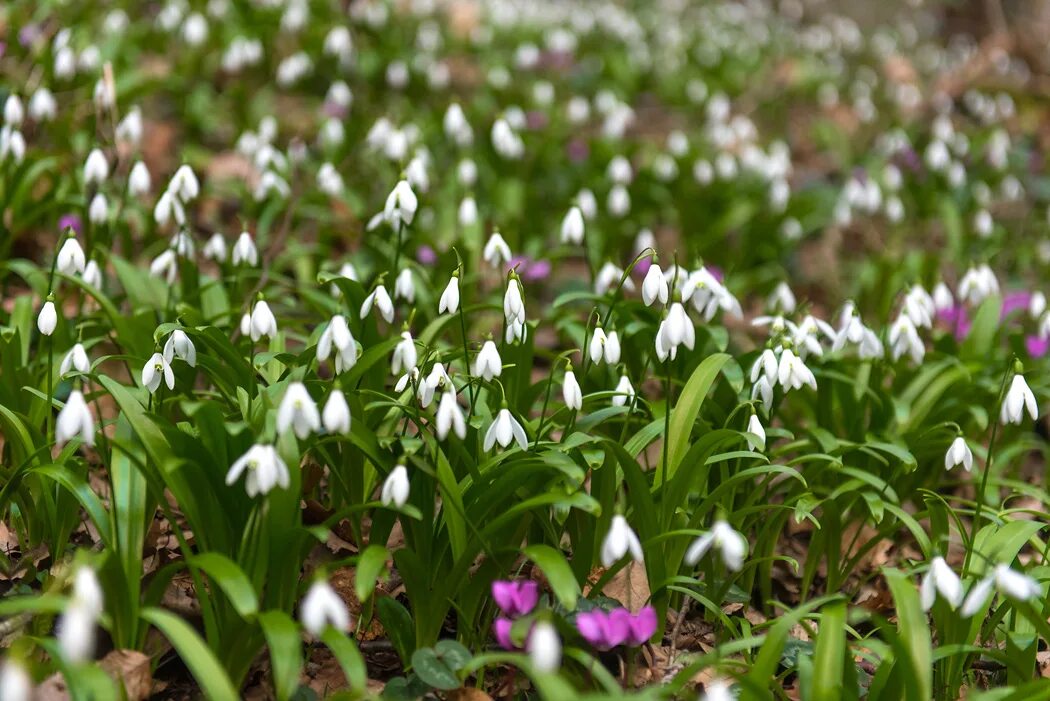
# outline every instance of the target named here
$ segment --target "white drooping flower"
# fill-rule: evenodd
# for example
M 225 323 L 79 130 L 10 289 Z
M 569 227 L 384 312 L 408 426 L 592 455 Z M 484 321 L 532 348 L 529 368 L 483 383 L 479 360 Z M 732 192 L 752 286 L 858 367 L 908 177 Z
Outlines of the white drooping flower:
M 84 604 L 74 599 L 67 605 L 58 622 L 58 638 L 59 648 L 66 661 L 75 664 L 80 664 L 89 661 L 94 653 L 96 637 L 97 615 Z
M 879 358 L 884 355 L 884 349 L 882 343 L 874 332 L 862 323 L 860 316 L 853 311 L 852 302 L 848 306 L 850 310 L 850 314 L 844 314 L 844 319 L 832 345 L 832 352 L 844 349 L 847 343 L 857 346 L 858 356 L 863 359 Z M 913 347 L 905 340 L 904 349 L 913 351 Z
M 176 252 L 170 248 L 164 251 L 151 261 L 149 271 L 151 276 L 160 278 L 166 281 L 170 285 L 174 283 L 178 272 L 178 261 Z
M 988 601 L 991 595 L 993 587 L 1009 598 L 1019 601 L 1029 601 L 1042 596 L 1042 587 L 1038 582 L 1026 574 L 1014 571 L 1006 564 L 1001 563 L 996 565 L 991 573 L 974 585 L 963 603 L 960 613 L 963 617 L 970 617 L 977 613 Z
M 695 329 L 684 308 L 680 302 L 674 302 L 671 306 L 667 315 L 661 322 L 656 335 L 655 347 L 658 358 L 662 361 L 676 359 L 678 347 L 682 345 L 691 350 L 695 347 Z
M 748 423 L 747 432 L 755 437 L 748 436 L 746 439 L 749 446 L 752 451 L 761 451 L 765 450 L 766 442 L 766 434 L 763 426 L 757 414 L 752 413 Z
M 512 274 L 508 281 L 504 297 L 503 307 L 506 321 L 509 324 L 516 321 L 522 324 L 525 322 L 525 307 L 522 292 L 522 287 L 520 281 L 517 276 Z
M 321 427 L 321 419 L 316 405 L 303 382 L 296 381 L 289 384 L 278 408 L 276 419 L 276 428 L 279 433 L 284 433 L 291 429 L 300 440 L 304 440 L 312 433 L 319 432 Z
M 628 377 L 625 373 L 621 377 L 614 391 L 616 393 L 611 400 L 612 406 L 624 406 L 630 403 L 633 399 L 635 395 L 635 391 Z
M 653 262 L 647 271 L 642 283 L 642 293 L 643 301 L 646 306 L 651 306 L 658 300 L 662 305 L 667 303 L 669 296 L 669 291 L 668 284 L 659 265 Z
M 815 390 L 817 383 L 811 370 L 807 367 L 802 359 L 795 355 L 791 349 L 784 349 L 779 360 L 777 378 L 779 383 L 786 390 L 799 389 L 806 384 Z
M 464 416 L 456 400 L 456 394 L 452 391 L 445 391 L 442 395 L 436 414 L 436 432 L 439 440 L 445 440 L 451 429 L 462 441 L 466 436 L 466 425 Z
M 910 288 L 904 299 L 903 311 L 917 328 L 931 328 L 937 308 L 935 301 L 920 284 L 916 284 Z
M 302 601 L 300 608 L 300 620 L 305 628 L 311 635 L 318 637 L 330 626 L 343 633 L 349 629 L 351 621 L 349 612 L 345 603 L 330 585 L 324 580 L 319 579 L 313 583 Z
M 411 186 L 407 180 L 401 179 L 389 194 L 386 200 L 383 214 L 385 221 L 392 226 L 410 225 L 414 219 L 418 206 L 418 199 L 413 191 Z
M 712 549 L 718 551 L 726 567 L 730 570 L 736 572 L 743 568 L 743 561 L 748 551 L 748 543 L 746 538 L 723 520 L 718 520 L 713 525 L 710 531 L 698 537 L 690 546 L 685 555 L 685 562 L 691 566 L 697 564 L 702 557 Z
M 489 340 L 484 343 L 475 361 L 473 374 L 481 377 L 487 381 L 499 376 L 502 372 L 502 361 L 497 348 L 493 341 Z
M 895 361 L 906 354 L 917 364 L 921 363 L 925 355 L 925 346 L 919 335 L 911 317 L 903 312 L 890 327 L 888 335 L 892 357 Z
M 5 124 L 14 127 L 18 127 L 23 123 L 25 112 L 21 98 L 16 94 L 12 93 L 7 96 L 4 106 L 3 115 Z
M 405 299 L 410 305 L 415 301 L 415 286 L 412 274 L 410 268 L 404 268 L 395 279 L 394 294 L 394 299 Z
M 954 439 L 946 453 L 944 462 L 946 471 L 957 465 L 962 465 L 967 472 L 972 471 L 973 461 L 973 456 L 971 451 L 965 440 L 961 435 Z
M 789 314 L 795 311 L 797 303 L 795 296 L 786 282 L 780 281 L 774 289 L 767 299 L 767 307 L 772 310 L 778 310 L 784 313 Z
M 187 164 L 183 164 L 177 170 L 170 181 L 167 190 L 172 193 L 183 203 L 187 203 L 196 198 L 199 194 L 200 189 L 199 182 L 191 167 Z
M 460 203 L 457 214 L 457 218 L 460 226 L 465 228 L 474 226 L 478 222 L 479 214 L 476 201 L 473 196 L 468 195 L 463 198 Z
M 33 683 L 31 677 L 22 664 L 9 657 L 0 664 L 0 697 L 8 701 L 31 701 L 33 693 Z
M 258 265 L 259 261 L 259 255 L 255 244 L 249 232 L 245 231 L 240 234 L 233 247 L 231 260 L 234 265 L 246 264 L 253 267 Z
M 999 285 L 995 274 L 987 264 L 982 264 L 978 266 L 969 268 L 959 283 L 958 292 L 959 298 L 976 306 L 989 297 L 999 293 Z
M 96 148 L 89 153 L 84 165 L 83 174 L 85 186 L 97 185 L 102 183 L 108 178 L 109 172 L 109 166 L 106 157 L 100 149 Z
M 98 225 L 104 224 L 108 216 L 108 202 L 104 194 L 100 192 L 94 195 L 89 203 L 88 214 L 88 218 L 91 223 Z
M 494 268 L 498 268 L 502 265 L 506 265 L 511 260 L 512 256 L 510 248 L 499 232 L 493 232 L 486 243 L 483 250 L 483 260 Z
M 528 440 L 524 429 L 507 408 L 502 408 L 490 425 L 485 435 L 483 445 L 485 452 L 490 451 L 497 443 L 503 448 L 509 447 L 512 442 L 516 442 L 523 452 L 528 450 Z
M 705 684 L 704 688 L 704 692 L 698 701 L 736 701 L 736 697 L 731 689 L 731 685 L 725 681 L 721 680 L 714 680 Z
M 642 563 L 644 559 L 642 547 L 638 537 L 621 514 L 616 514 L 612 518 L 608 532 L 603 540 L 600 553 L 602 565 L 606 568 L 610 568 L 628 553 L 635 562 Z
M 632 280 L 624 274 L 625 271 L 612 263 L 607 261 L 599 270 L 595 277 L 594 287 L 595 293 L 600 296 L 608 294 L 611 291 L 618 291 L 622 281 L 622 289 L 629 291 L 634 291 L 634 284 Z
M 75 369 L 77 372 L 87 374 L 90 370 L 90 361 L 84 347 L 81 343 L 76 343 L 65 356 L 60 365 L 60 375 L 63 376 Z
M 227 485 L 231 485 L 239 479 L 242 473 L 248 470 L 246 482 L 246 492 L 250 498 L 260 494 L 266 495 L 275 485 L 287 489 L 290 483 L 290 478 L 287 466 L 280 457 L 275 447 L 271 445 L 255 444 L 243 455 L 234 462 L 228 472 L 225 480 Z
M 57 312 L 53 301 L 48 299 L 42 306 L 37 318 L 37 323 L 38 329 L 43 336 L 51 336 L 57 325 Z
M 396 376 L 416 366 L 418 357 L 413 337 L 410 332 L 406 330 L 401 333 L 401 339 L 396 345 L 394 349 L 391 361 L 391 373 Z
M 374 305 L 384 320 L 388 323 L 392 322 L 394 315 L 394 310 L 391 298 L 383 285 L 378 285 L 366 298 L 363 303 L 360 312 L 360 318 L 364 319 Z
M 154 353 L 142 368 L 141 379 L 142 383 L 151 393 L 155 393 L 161 384 L 162 380 L 169 390 L 174 388 L 174 375 L 169 363 L 161 353 Z
M 920 592 L 921 603 L 924 611 L 928 611 L 933 607 L 938 592 L 949 604 L 952 610 L 956 609 L 962 602 L 963 598 L 962 584 L 960 579 L 941 556 L 936 556 L 931 561 L 930 566 L 921 583 Z
M 565 372 L 563 383 L 563 398 L 567 407 L 572 410 L 579 411 L 582 407 L 582 390 L 571 366 Z
M 533 666 L 538 672 L 553 673 L 558 671 L 561 665 L 562 644 L 557 632 L 552 624 L 542 619 L 534 624 L 529 634 L 526 644 L 526 648 Z
M 771 384 L 777 382 L 778 374 L 778 360 L 775 351 L 766 347 L 752 366 L 750 373 L 750 379 L 752 383 L 757 382 L 760 377 L 764 377 Z
M 358 356 L 357 344 L 350 330 L 346 320 L 342 315 L 337 315 L 332 318 L 319 338 L 317 346 L 317 358 L 320 363 L 326 361 L 335 348 L 335 368 L 337 375 L 351 368 L 356 364 Z
M 74 234 L 66 237 L 66 238 L 57 255 L 56 264 L 56 269 L 63 274 L 69 275 L 82 274 L 86 265 L 86 260 L 84 252 Z
M 1026 410 L 1033 420 L 1037 419 L 1038 411 L 1035 397 L 1022 374 L 1018 373 L 1014 375 L 1010 386 L 1003 400 L 1000 415 L 1001 424 L 1018 424 L 1022 423 Z
M 501 117 L 494 122 L 490 135 L 494 150 L 503 158 L 509 160 L 518 160 L 524 155 L 524 143 L 505 118 Z
M 385 506 L 393 506 L 400 508 L 404 506 L 408 499 L 410 492 L 410 484 L 408 474 L 406 468 L 402 465 L 397 465 L 390 473 L 385 480 L 381 489 L 381 503 Z
M 934 288 L 932 297 L 936 311 L 946 311 L 952 309 L 955 304 L 954 297 L 949 287 L 943 281 L 939 281 Z
M 601 326 L 596 326 L 592 334 L 589 346 L 589 355 L 593 363 L 598 363 L 603 360 L 610 365 L 614 365 L 619 362 L 621 350 L 617 332 L 611 330 L 607 335 Z
M 185 222 L 185 211 L 182 204 L 174 194 L 170 191 L 164 191 L 158 200 L 153 213 L 154 219 L 158 225 L 163 226 L 173 219 L 177 225 L 182 226 Z
M 60 446 L 67 444 L 73 437 L 79 437 L 84 445 L 94 446 L 95 422 L 82 393 L 78 390 L 72 390 L 64 406 L 57 416 L 55 430 L 55 443 Z
M 350 433 L 351 425 L 351 416 L 349 406 L 342 391 L 335 389 L 331 393 L 322 410 L 322 423 L 327 433 L 346 435 Z
M 457 312 L 459 308 L 460 299 L 459 280 L 458 273 L 454 273 L 450 279 L 439 300 L 439 313 L 446 313 L 453 314 Z
M 720 309 L 725 314 L 738 318 L 742 317 L 742 312 L 739 302 L 729 291 L 727 287 L 705 268 L 701 268 L 690 273 L 682 285 L 681 295 L 683 299 L 690 299 L 694 307 L 703 317 L 706 322 L 710 322 Z
M 148 169 L 144 162 L 138 160 L 133 166 L 128 177 L 128 193 L 133 197 L 148 194 L 152 185 L 152 180 Z
M 565 244 L 582 245 L 584 238 L 585 226 L 582 212 L 577 205 L 573 205 L 563 219 L 561 224 L 560 235 L 561 242 Z
M 170 364 L 175 356 L 186 362 L 189 366 L 194 367 L 196 363 L 196 350 L 192 341 L 184 331 L 176 329 L 169 336 L 164 346 L 163 353 L 165 359 Z
M 761 400 L 767 413 L 771 411 L 773 398 L 773 386 L 771 382 L 767 377 L 763 375 L 753 385 L 751 394 L 751 398 Z
M 249 317 L 249 333 L 252 341 L 257 342 L 260 338 L 265 337 L 271 338 L 277 334 L 277 322 L 268 304 L 265 300 L 259 300 L 253 307 Z
M 473 131 L 461 106 L 458 103 L 454 102 L 449 105 L 443 117 L 443 128 L 446 136 L 453 141 L 459 146 L 464 147 L 471 145 L 473 138 Z
M 141 142 L 144 130 L 144 126 L 141 109 L 136 106 L 131 108 L 121 121 L 117 125 L 115 131 L 115 135 L 118 141 L 134 146 L 138 146 Z

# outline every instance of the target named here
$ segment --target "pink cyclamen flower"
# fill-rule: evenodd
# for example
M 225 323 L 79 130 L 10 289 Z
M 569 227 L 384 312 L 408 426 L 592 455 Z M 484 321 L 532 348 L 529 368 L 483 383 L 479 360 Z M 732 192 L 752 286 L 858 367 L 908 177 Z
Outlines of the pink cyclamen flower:
M 71 228 L 78 234 L 82 233 L 83 228 L 81 218 L 76 214 L 71 213 L 63 215 L 59 220 L 58 225 L 59 230 L 63 232 L 69 228 Z
M 953 307 L 945 310 L 938 311 L 937 315 L 938 319 L 946 324 L 951 330 L 956 340 L 961 341 L 965 339 L 968 335 L 972 326 L 965 306 L 958 304 Z
M 578 614 L 576 618 L 576 626 L 581 635 L 592 645 L 601 650 L 607 650 L 623 644 L 633 647 L 639 646 L 648 641 L 657 628 L 657 620 L 655 610 L 649 605 L 640 610 L 638 614 L 631 614 L 626 608 L 620 608 L 607 612 L 598 609 Z
M 438 261 L 438 255 L 434 249 L 428 245 L 425 244 L 418 247 L 416 256 L 419 263 L 426 266 L 432 266 Z
M 1018 310 L 1028 310 L 1031 298 L 1031 293 L 1026 291 L 1020 291 L 1018 292 L 1011 292 L 1006 294 L 1003 299 L 1000 318 L 1002 320 L 1012 313 Z
M 499 580 L 492 583 L 492 596 L 496 603 L 504 614 L 511 618 L 516 618 L 530 613 L 537 604 L 539 596 L 539 590 L 537 582 L 532 580 L 514 581 Z
M 511 631 L 513 622 L 510 618 L 498 617 L 493 624 L 493 633 L 499 645 L 504 649 L 510 651 L 518 651 L 522 648 L 515 646 L 511 637 Z
M 1045 356 L 1050 348 L 1050 338 L 1042 338 L 1037 335 L 1031 335 L 1026 337 L 1025 344 L 1029 355 L 1034 358 L 1041 358 Z

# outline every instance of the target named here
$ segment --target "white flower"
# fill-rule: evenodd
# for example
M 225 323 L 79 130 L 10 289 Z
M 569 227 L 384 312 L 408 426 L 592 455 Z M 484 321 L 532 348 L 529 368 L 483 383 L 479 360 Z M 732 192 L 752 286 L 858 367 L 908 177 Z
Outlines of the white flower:
M 173 217 L 177 225 L 182 226 L 185 222 L 185 212 L 182 205 L 174 194 L 170 190 L 164 192 L 158 200 L 153 212 L 156 223 L 161 226 L 165 226 Z
M 720 309 L 726 313 L 736 317 L 743 316 L 739 303 L 723 284 L 716 279 L 706 268 L 701 268 L 689 274 L 682 286 L 682 299 L 690 298 L 695 309 L 703 315 L 705 321 L 711 321 Z
M 133 166 L 129 174 L 128 181 L 128 192 L 132 197 L 146 194 L 150 191 L 152 183 L 149 171 L 145 163 L 141 161 L 137 161 Z
M 258 265 L 259 259 L 258 252 L 254 242 L 250 234 L 246 231 L 241 233 L 234 245 L 232 251 L 232 264 L 237 265 L 244 263 L 253 267 Z
M 410 304 L 414 303 L 415 293 L 415 287 L 410 268 L 404 268 L 395 279 L 394 294 L 395 299 L 404 299 Z
M 277 322 L 267 302 L 263 300 L 258 300 L 252 309 L 249 319 L 249 333 L 252 341 L 254 342 L 265 336 L 271 338 L 277 334 Z
M 601 561 L 603 566 L 608 569 L 614 565 L 622 558 L 629 553 L 634 561 L 640 563 L 644 561 L 644 557 L 640 541 L 623 516 L 618 513 L 612 517 L 609 530 L 602 542 L 601 551 Z
M 585 228 L 582 212 L 578 206 L 573 205 L 563 219 L 561 224 L 560 239 L 563 244 L 581 245 L 583 243 Z
M 696 564 L 706 553 L 713 549 L 719 552 L 726 567 L 730 570 L 735 572 L 741 569 L 748 550 L 748 543 L 745 537 L 734 529 L 726 521 L 718 520 L 713 525 L 710 531 L 699 537 L 691 544 L 685 555 L 685 562 L 691 566 Z
M 78 390 L 73 390 L 57 417 L 55 429 L 55 443 L 63 446 L 75 437 L 79 437 L 84 445 L 94 446 L 95 423 L 82 393 Z
M 959 298 L 975 306 L 980 304 L 984 299 L 999 293 L 999 285 L 994 273 L 986 263 L 974 268 L 968 269 L 959 283 L 958 294 Z
M 24 158 L 26 149 L 26 144 L 24 136 L 20 131 L 12 129 L 10 126 L 5 126 L 0 129 L 0 162 L 4 161 L 9 154 L 16 165 L 20 164 Z
M 32 679 L 22 664 L 8 657 L 0 666 L 0 697 L 8 701 L 31 701 L 33 693 L 33 684 Z
M 374 304 L 382 317 L 387 323 L 393 322 L 394 312 L 392 301 L 388 293 L 383 285 L 378 285 L 366 298 L 363 303 L 360 312 L 360 318 L 364 319 L 368 314 Z
M 475 199 L 471 196 L 466 196 L 460 203 L 458 210 L 458 220 L 461 227 L 471 227 L 477 223 L 479 216 L 477 205 Z
M 88 214 L 89 221 L 94 224 L 104 224 L 108 215 L 108 203 L 105 196 L 100 192 L 94 195 L 89 205 Z
M 1028 601 L 1042 596 L 1042 588 L 1038 582 L 1025 574 L 1014 571 L 1007 564 L 998 564 L 988 576 L 978 582 L 971 590 L 964 602 L 960 614 L 964 617 L 971 617 L 986 604 L 991 594 L 993 586 L 1001 593 L 1010 598 L 1021 601 Z
M 656 352 L 661 361 L 676 358 L 678 346 L 683 345 L 692 350 L 695 344 L 695 328 L 684 308 L 680 302 L 675 302 L 671 306 L 666 318 L 662 320 L 657 333 L 655 342 Z
M 144 129 L 141 110 L 137 106 L 132 108 L 116 126 L 115 133 L 117 140 L 123 142 L 136 146 L 141 142 Z
M 770 309 L 779 310 L 788 314 L 794 312 L 797 304 L 795 296 L 786 282 L 781 281 L 774 289 L 767 300 L 767 305 Z
M 452 391 L 445 391 L 441 397 L 436 416 L 436 432 L 439 440 L 444 440 L 451 429 L 462 441 L 466 437 L 466 426 L 464 416 L 456 400 L 456 394 Z
M 7 96 L 3 111 L 5 124 L 15 127 L 20 126 L 24 118 L 24 108 L 21 98 L 17 95 L 12 93 Z
M 178 262 L 176 252 L 169 248 L 156 257 L 151 263 L 149 270 L 151 276 L 163 278 L 170 285 L 174 283 L 178 272 Z
M 65 375 L 74 369 L 80 373 L 88 373 L 90 370 L 90 362 L 85 349 L 81 343 L 76 343 L 63 359 L 60 365 L 60 375 Z
M 469 146 L 473 140 L 473 131 L 469 124 L 462 108 L 458 103 L 454 102 L 449 105 L 443 117 L 443 128 L 447 137 L 461 147 Z
M 1011 385 L 1004 398 L 1000 414 L 1000 420 L 1002 424 L 1021 424 L 1026 410 L 1034 421 L 1038 416 L 1038 411 L 1035 396 L 1027 384 L 1023 375 L 1018 373 L 1014 375 Z
M 778 361 L 774 350 L 766 347 L 752 366 L 750 374 L 750 379 L 753 383 L 758 381 L 760 376 L 765 378 L 771 383 L 776 383 L 778 374 Z
M 400 225 L 410 225 L 414 219 L 418 206 L 418 200 L 408 181 L 403 179 L 399 181 L 386 199 L 384 210 L 384 218 L 391 226 Z
M 196 363 L 196 350 L 192 341 L 183 330 L 176 329 L 169 336 L 165 344 L 163 351 L 164 357 L 168 363 L 172 362 L 173 358 L 177 357 L 185 361 L 190 367 L 194 367 Z
M 56 266 L 57 270 L 62 273 L 71 276 L 84 271 L 86 263 L 84 252 L 77 240 L 75 236 L 71 235 L 66 238 L 57 255 Z
M 154 353 L 143 367 L 141 375 L 142 384 L 152 393 L 156 392 L 160 385 L 162 380 L 169 389 L 173 389 L 174 385 L 174 375 L 169 363 L 161 353 Z
M 109 172 L 109 166 L 105 156 L 100 149 L 96 148 L 89 153 L 84 166 L 83 175 L 86 186 L 103 183 L 107 179 Z
M 84 605 L 87 610 L 99 615 L 103 612 L 103 593 L 95 571 L 89 567 L 79 566 L 74 574 L 72 600 Z
M 666 304 L 669 296 L 668 284 L 659 265 L 652 262 L 642 282 L 642 293 L 643 301 L 646 306 L 650 306 L 658 300 L 662 304 Z
M 169 183 L 168 188 L 168 192 L 175 194 L 183 203 L 188 202 L 196 198 L 199 194 L 199 182 L 195 174 L 188 164 L 184 164 L 179 167 Z
M 179 256 L 190 259 L 194 258 L 195 252 L 195 245 L 191 236 L 184 230 L 179 230 L 173 236 L 170 246 Z
M 633 281 L 628 277 L 624 277 L 624 270 L 607 261 L 599 270 L 595 278 L 595 293 L 600 296 L 606 294 L 610 291 L 614 291 L 619 287 L 622 279 L 622 288 L 629 291 L 633 291 L 634 287 Z
M 331 320 L 319 338 L 317 346 L 317 358 L 320 363 L 326 361 L 331 354 L 333 346 L 336 350 L 335 365 L 337 374 L 352 368 L 357 361 L 357 344 L 348 326 L 346 319 L 340 315 L 336 315 Z
M 751 397 L 753 399 L 760 398 L 767 413 L 771 411 L 773 398 L 773 386 L 770 381 L 766 376 L 762 376 L 754 384 L 752 388 Z
M 459 280 L 458 274 L 454 274 L 450 279 L 439 300 L 439 313 L 446 313 L 453 314 L 457 312 L 459 308 L 460 299 Z
M 561 641 L 553 625 L 547 621 L 541 620 L 534 624 L 529 634 L 526 646 L 532 664 L 537 671 L 548 673 L 553 673 L 558 671 L 560 667 L 562 650 Z
M 604 359 L 606 363 L 613 365 L 619 362 L 621 351 L 617 331 L 610 331 L 607 336 L 601 326 L 597 326 L 594 330 L 589 345 L 589 352 L 592 362 L 597 363 Z
M 635 397 L 635 391 L 627 375 L 622 375 L 614 391 L 616 393 L 611 400 L 612 406 L 625 406 Z
M 961 435 L 954 439 L 945 455 L 945 469 L 948 470 L 957 465 L 962 465 L 967 472 L 972 471 L 973 459 L 973 455 L 965 440 Z
M 339 389 L 332 391 L 322 411 L 322 420 L 325 430 L 330 434 L 349 434 L 351 426 L 351 417 L 350 410 L 344 395 Z
M 504 297 L 503 307 L 506 321 L 509 323 L 516 321 L 523 324 L 525 320 L 525 308 L 522 296 L 522 287 L 519 279 L 513 274 L 508 281 Z
M 37 319 L 37 324 L 39 332 L 46 336 L 51 336 L 56 328 L 57 322 L 57 312 L 53 301 L 47 300 L 42 306 Z
M 301 440 L 305 439 L 312 433 L 319 432 L 321 425 L 321 419 L 316 405 L 304 384 L 298 381 L 289 383 L 278 409 L 276 419 L 276 426 L 278 433 L 285 433 L 291 428 L 296 436 Z
M 484 439 L 483 446 L 485 451 L 490 451 L 496 443 L 505 448 L 509 447 L 515 440 L 523 452 L 528 449 L 528 441 L 524 429 L 507 408 L 503 408 L 499 412 L 487 431 Z
M 74 598 L 67 606 L 58 623 L 58 636 L 59 648 L 67 661 L 76 664 L 87 662 L 92 656 L 94 651 L 96 636 L 97 614 L 85 605 Z
M 313 583 L 302 601 L 300 608 L 300 620 L 307 631 L 316 637 L 320 636 L 329 625 L 340 632 L 344 632 L 349 629 L 351 621 L 349 612 L 345 603 L 330 585 L 326 581 L 318 579 Z
M 631 202 L 629 193 L 625 186 L 617 184 L 611 189 L 607 198 L 607 209 L 612 216 L 619 218 L 623 217 L 630 212 Z
M 578 412 L 582 407 L 582 390 L 571 367 L 565 371 L 563 382 L 563 398 L 567 407 Z
M 496 346 L 493 341 L 489 340 L 484 343 L 481 350 L 475 360 L 474 370 L 473 374 L 479 376 L 488 381 L 500 375 L 502 371 L 502 361 Z
M 205 244 L 202 250 L 203 256 L 207 259 L 213 260 L 220 263 L 225 262 L 227 255 L 227 247 L 225 239 L 221 233 L 215 232 L 208 240 Z
M 756 414 L 752 414 L 748 422 L 747 432 L 754 435 L 755 437 L 748 436 L 746 439 L 749 446 L 752 451 L 764 451 L 766 444 L 766 434 L 761 422 Z
M 816 390 L 816 381 L 812 372 L 801 359 L 796 356 L 791 349 L 785 349 L 781 355 L 778 366 L 777 380 L 785 390 L 800 389 L 803 385 L 807 385 Z
M 407 501 L 410 493 L 410 484 L 406 468 L 402 465 L 397 465 L 390 473 L 385 480 L 381 489 L 381 503 L 385 506 L 389 506 L 393 505 L 399 508 L 403 507 Z
M 93 260 L 89 260 L 86 265 L 81 277 L 84 282 L 89 285 L 96 288 L 101 288 L 102 284 L 102 279 L 101 270 L 97 263 Z
M 249 497 L 267 493 L 275 486 L 288 487 L 290 483 L 288 468 L 280 457 L 275 447 L 271 445 L 255 444 L 243 455 L 233 463 L 226 477 L 226 484 L 231 485 L 237 481 L 246 468 L 249 470 L 246 482 L 246 490 Z
M 498 232 L 493 232 L 483 248 L 483 257 L 484 261 L 493 267 L 497 268 L 509 262 L 512 256 L 509 246 L 503 238 Z
M 918 328 L 931 327 L 937 307 L 934 300 L 921 285 L 916 284 L 909 290 L 904 299 L 903 311 Z
M 939 281 L 935 286 L 932 295 L 934 306 L 937 311 L 944 311 L 952 309 L 955 303 L 954 298 L 950 289 L 943 281 Z
M 962 602 L 963 598 L 962 584 L 960 579 L 941 556 L 935 556 L 931 562 L 928 570 L 922 581 L 920 589 L 921 604 L 924 611 L 928 611 L 933 607 L 938 592 L 949 604 L 952 610 L 956 609 Z
M 502 157 L 509 160 L 515 160 L 521 158 L 524 154 L 524 143 L 505 118 L 501 117 L 494 122 L 490 135 L 494 150 Z
M 1047 299 L 1044 293 L 1040 291 L 1036 291 L 1031 295 L 1028 308 L 1029 315 L 1034 319 L 1040 318 L 1043 314 L 1047 307 Z
M 700 697 L 699 701 L 735 701 L 736 697 L 731 690 L 731 686 L 727 682 L 720 680 L 714 680 L 705 684 L 704 689 L 704 694 Z
M 404 330 L 401 334 L 401 339 L 396 345 L 394 349 L 391 361 L 391 374 L 397 375 L 417 365 L 417 352 L 413 338 L 410 332 Z
M 891 349 L 891 355 L 895 361 L 905 354 L 909 355 L 915 364 L 920 364 L 925 356 L 925 347 L 910 316 L 903 312 L 890 327 L 888 337 Z

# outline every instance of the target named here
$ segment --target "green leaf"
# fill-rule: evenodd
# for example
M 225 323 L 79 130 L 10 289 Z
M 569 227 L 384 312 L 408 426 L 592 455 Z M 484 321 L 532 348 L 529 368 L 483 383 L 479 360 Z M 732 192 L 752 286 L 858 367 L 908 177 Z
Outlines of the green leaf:
M 842 601 L 835 601 L 826 606 L 822 611 L 814 658 L 812 696 L 813 701 L 837 701 L 842 698 L 843 688 L 843 663 L 846 652 L 845 637 L 846 615 L 846 603 Z
M 388 558 L 387 550 L 379 545 L 370 545 L 362 552 L 358 558 L 355 576 L 355 593 L 360 602 L 366 602 L 374 593 L 376 582 Z
M 366 689 L 367 685 L 367 670 L 365 662 L 354 642 L 344 634 L 329 625 L 322 634 L 321 639 L 333 654 L 340 665 L 352 690 L 362 694 Z
M 470 662 L 472 656 L 468 649 L 455 640 L 448 639 L 439 641 L 434 647 L 439 656 L 452 670 L 457 671 Z
M 206 552 L 192 557 L 190 561 L 191 566 L 201 569 L 225 594 L 236 612 L 243 618 L 248 619 L 258 612 L 258 601 L 255 590 L 247 576 L 235 562 L 218 552 Z
M 690 446 L 690 437 L 702 404 L 720 372 L 731 357 L 723 352 L 709 356 L 697 366 L 682 390 L 678 402 L 672 411 L 669 423 L 667 462 L 663 470 L 657 470 L 654 476 L 654 487 L 663 483 L 665 470 L 668 480 L 672 477 Z
M 532 560 L 544 573 L 551 585 L 553 592 L 563 606 L 570 611 L 575 609 L 577 599 L 580 594 L 580 587 L 571 569 L 562 552 L 548 545 L 542 544 L 534 544 L 524 549 L 525 556 Z
M 260 613 L 258 618 L 269 648 L 275 693 L 279 701 L 285 701 L 294 695 L 299 685 L 299 677 L 302 665 L 302 648 L 298 627 L 292 618 L 282 611 L 273 610 Z
M 412 669 L 422 680 L 435 689 L 449 691 L 459 688 L 461 684 L 455 673 L 437 654 L 433 648 L 422 648 L 415 651 L 412 656 Z
M 211 651 L 193 628 L 178 616 L 162 609 L 150 607 L 142 610 L 142 618 L 157 628 L 170 642 L 188 668 L 204 694 L 211 701 L 237 701 L 239 695 L 233 684 Z
M 905 659 L 899 661 L 905 665 L 907 683 L 903 686 L 907 692 L 905 698 L 926 701 L 933 697 L 931 638 L 926 616 L 922 610 L 917 588 L 912 580 L 900 571 L 886 568 L 884 575 L 894 599 L 901 645 L 905 653 Z
M 376 610 L 379 618 L 403 662 L 407 664 L 415 647 L 415 628 L 411 617 L 407 610 L 397 601 L 393 598 L 384 596 L 376 599 Z

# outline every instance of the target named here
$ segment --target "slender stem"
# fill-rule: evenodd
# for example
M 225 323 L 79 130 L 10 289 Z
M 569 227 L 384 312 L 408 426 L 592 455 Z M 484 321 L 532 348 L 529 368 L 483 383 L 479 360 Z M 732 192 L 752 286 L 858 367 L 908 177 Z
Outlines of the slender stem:
M 541 415 L 534 444 L 535 448 L 541 439 L 546 416 L 546 412 L 548 407 L 554 379 L 554 366 L 552 366 L 548 381 L 544 400 L 541 411 Z
M 967 571 L 969 567 L 975 547 L 975 541 L 978 529 L 988 481 L 993 466 L 995 445 L 998 434 L 999 422 L 993 419 L 993 426 L 989 444 L 988 454 L 978 493 L 975 496 L 975 508 L 970 538 L 970 546 L 967 550 L 964 560 L 963 571 Z M 1002 405 L 1008 377 L 1012 376 L 1014 369 L 1012 362 L 1004 373 L 1001 385 L 997 405 Z M 995 416 L 994 406 L 992 416 Z
M 399 216 L 398 220 L 396 246 L 392 273 L 395 277 L 399 271 L 398 267 L 401 253 L 402 243 L 402 239 L 404 224 Z
M 462 298 L 460 301 L 458 312 L 461 330 L 463 350 L 463 358 L 466 374 L 468 378 L 468 387 L 470 398 L 470 404 L 468 408 L 468 420 L 473 414 L 476 401 L 474 383 L 470 381 L 471 373 L 469 358 L 468 339 Z
M 49 445 L 54 440 L 53 429 L 53 415 L 54 411 L 53 404 L 54 399 L 53 376 L 53 359 L 54 343 L 53 336 L 47 336 L 48 353 L 47 376 L 47 387 L 48 403 L 46 417 L 46 439 Z
M 662 449 L 662 456 L 661 479 L 662 484 L 666 486 L 668 475 L 669 440 L 670 436 L 671 396 L 671 362 L 669 358 L 665 363 L 666 372 L 665 379 L 665 399 L 666 403 L 664 425 L 664 437 Z

